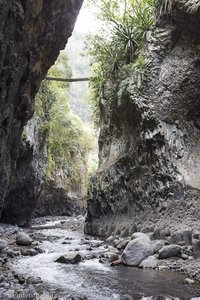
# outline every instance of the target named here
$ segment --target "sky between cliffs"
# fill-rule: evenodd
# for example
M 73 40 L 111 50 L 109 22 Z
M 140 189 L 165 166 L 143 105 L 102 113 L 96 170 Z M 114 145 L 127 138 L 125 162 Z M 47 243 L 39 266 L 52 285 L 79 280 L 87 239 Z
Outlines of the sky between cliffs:
M 87 4 L 87 0 L 83 5 L 80 11 L 75 27 L 75 31 L 86 33 L 94 32 L 97 31 L 97 30 L 99 26 L 97 21 L 95 18 L 95 8 L 88 8 Z

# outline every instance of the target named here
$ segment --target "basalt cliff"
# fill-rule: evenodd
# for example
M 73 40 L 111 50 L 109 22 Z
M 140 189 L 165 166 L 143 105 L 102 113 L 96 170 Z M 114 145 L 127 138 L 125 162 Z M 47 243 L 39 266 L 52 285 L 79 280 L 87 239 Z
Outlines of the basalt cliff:
M 38 193 L 37 183 L 41 176 L 30 171 L 32 169 L 26 167 L 31 165 L 34 158 L 34 151 L 32 145 L 28 142 L 21 140 L 21 136 L 24 126 L 33 115 L 34 109 L 34 98 L 42 81 L 51 65 L 55 62 L 60 50 L 64 48 L 67 41 L 72 33 L 76 19 L 82 4 L 83 0 L 61 0 L 57 1 L 51 0 L 0 0 L 0 18 L 1 22 L 0 31 L 0 37 L 1 41 L 0 48 L 0 95 L 1 101 L 0 108 L 1 112 L 0 117 L 0 217 L 1 221 L 12 223 L 17 223 L 23 225 L 28 223 L 31 215 L 36 205 Z
M 142 80 L 134 73 L 128 78 L 126 87 L 118 101 L 113 101 L 111 106 L 107 105 L 106 92 L 100 103 L 101 115 L 101 123 L 99 143 L 99 155 L 100 161 L 98 171 L 92 178 L 88 195 L 88 212 L 85 227 L 85 233 L 108 236 L 112 234 L 129 235 L 136 231 L 151 232 L 155 238 L 171 236 L 180 240 L 187 236 L 190 240 L 192 231 L 199 230 L 200 222 L 200 106 L 200 2 L 191 0 L 175 0 L 172 15 L 162 17 L 147 35 L 145 50 L 145 55 L 148 62 L 146 69 L 145 76 Z

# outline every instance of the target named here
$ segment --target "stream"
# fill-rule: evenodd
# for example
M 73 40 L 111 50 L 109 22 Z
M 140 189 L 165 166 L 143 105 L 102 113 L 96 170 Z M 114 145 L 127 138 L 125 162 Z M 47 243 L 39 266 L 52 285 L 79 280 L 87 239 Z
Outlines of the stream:
M 139 299 L 146 300 L 157 300 L 184 299 L 182 300 L 200 299 L 200 288 L 184 284 L 183 283 L 185 277 L 171 271 L 161 271 L 146 269 L 144 270 L 120 265 L 112 268 L 109 264 L 99 262 L 98 255 L 104 252 L 113 250 L 112 246 L 97 238 L 85 236 L 80 226 L 83 222 L 81 218 L 67 217 L 57 220 L 51 220 L 41 225 L 34 224 L 33 228 L 30 230 L 38 240 L 39 246 L 44 252 L 32 257 L 25 257 L 21 256 L 14 259 L 11 263 L 11 267 L 18 273 L 25 276 L 31 276 L 40 277 L 47 288 L 46 292 L 50 294 L 67 295 L 84 295 L 90 300 L 135 300 Z M 71 251 L 76 251 L 86 258 L 78 264 L 62 264 L 53 262 L 60 256 Z

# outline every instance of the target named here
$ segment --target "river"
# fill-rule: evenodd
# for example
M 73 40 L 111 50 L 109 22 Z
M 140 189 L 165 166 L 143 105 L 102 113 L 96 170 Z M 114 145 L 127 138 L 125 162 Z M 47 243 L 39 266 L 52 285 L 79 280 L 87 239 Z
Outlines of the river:
M 98 254 L 109 250 L 113 250 L 112 246 L 105 243 L 97 238 L 85 236 L 80 227 L 82 220 L 81 218 L 68 217 L 57 220 L 49 221 L 41 225 L 34 226 L 31 230 L 40 241 L 38 246 L 45 252 L 32 257 L 23 257 L 15 258 L 12 262 L 12 268 L 20 274 L 27 276 L 39 276 L 42 280 L 46 287 L 45 293 L 49 295 L 49 300 L 51 294 L 63 295 L 84 295 L 90 300 L 135 300 L 139 299 L 146 300 L 158 300 L 179 299 L 183 300 L 200 299 L 200 288 L 183 284 L 185 276 L 169 271 L 145 270 L 121 265 L 112 268 L 109 264 L 99 262 Z M 76 265 L 55 263 L 55 259 L 64 254 L 72 251 L 76 251 L 84 257 L 88 258 Z

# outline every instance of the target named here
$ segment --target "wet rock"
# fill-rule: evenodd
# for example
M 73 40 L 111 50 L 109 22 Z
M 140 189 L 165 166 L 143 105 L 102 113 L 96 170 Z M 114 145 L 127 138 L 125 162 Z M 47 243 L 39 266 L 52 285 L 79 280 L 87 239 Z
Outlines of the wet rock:
M 115 239 L 114 239 L 113 243 L 116 248 L 120 243 L 124 241 L 124 239 L 122 238 L 117 238 Z
M 77 296 L 67 295 L 63 297 L 59 297 L 58 300 L 64 300 L 62 299 L 69 300 L 88 300 L 88 298 L 87 297 L 83 295 L 84 296 Z
M 115 238 L 114 236 L 109 236 L 106 240 L 106 242 L 113 242 Z
M 158 265 L 158 270 L 163 271 L 171 269 L 168 267 L 170 266 L 165 265 L 160 265 L 159 267 Z
M 187 260 L 188 259 L 188 255 L 184 253 L 181 253 L 181 257 L 183 260 Z
M 21 249 L 21 254 L 24 256 L 34 256 L 38 254 L 38 252 L 34 249 Z
M 108 252 L 104 253 L 100 256 L 108 259 L 109 259 L 110 263 L 111 262 L 118 260 L 119 260 L 119 255 L 115 253 L 111 252 Z
M 53 262 L 56 262 L 66 264 L 76 264 L 82 261 L 83 259 L 81 255 L 79 254 L 69 253 L 69 254 L 61 256 Z
M 154 253 L 157 253 L 162 247 L 163 249 L 164 244 L 165 246 L 165 241 L 163 240 L 158 240 L 153 243 L 153 247 Z
M 175 245 L 171 244 L 173 245 L 168 245 L 163 247 L 163 248 L 160 249 L 158 253 L 159 253 L 158 257 L 159 259 L 163 259 L 173 257 L 175 257 L 179 255 L 181 251 L 181 246 L 174 244 Z
M 192 242 L 192 246 L 194 257 L 195 258 L 200 258 L 200 233 L 195 233 L 194 235 L 193 233 Z
M 133 241 L 130 241 L 124 250 L 121 257 L 123 263 L 130 266 L 139 266 L 140 263 L 149 256 L 152 255 L 153 255 L 154 251 L 153 250 L 152 244 L 149 238 L 146 234 L 142 233 L 134 233 L 132 236 Z
M 139 266 L 141 268 L 148 268 L 155 269 L 157 267 L 158 263 L 158 261 L 155 256 L 149 256 L 147 259 L 143 260 Z
M 14 257 L 16 253 L 10 248 L 7 247 L 3 249 L 1 253 L 6 255 L 12 258 Z
M 31 277 L 33 276 L 29 277 L 26 279 L 26 283 L 29 284 L 37 284 L 42 283 L 42 281 L 40 277 Z M 30 292 L 30 290 L 27 291 Z
M 32 240 L 30 236 L 28 234 L 24 233 L 19 233 L 16 238 L 16 244 L 19 245 L 24 246 L 28 246 L 32 244 Z
M 7 242 L 4 240 L 0 239 L 0 251 L 1 251 L 5 248 L 7 247 Z
M 125 248 L 130 241 L 130 239 L 126 239 L 122 241 L 117 245 L 117 248 L 118 250 L 125 249 Z
M 5 282 L 5 276 L 4 275 L 0 275 L 0 282 L 1 284 L 4 280 Z
M 9 286 L 10 286 L 8 282 L 7 282 L 4 281 L 0 283 L 0 288 L 9 288 Z
M 45 253 L 45 250 L 42 249 L 38 247 L 33 248 L 39 253 Z
M 22 275 L 16 274 L 15 273 L 14 278 L 18 279 L 17 280 L 20 284 L 24 284 L 26 280 Z

